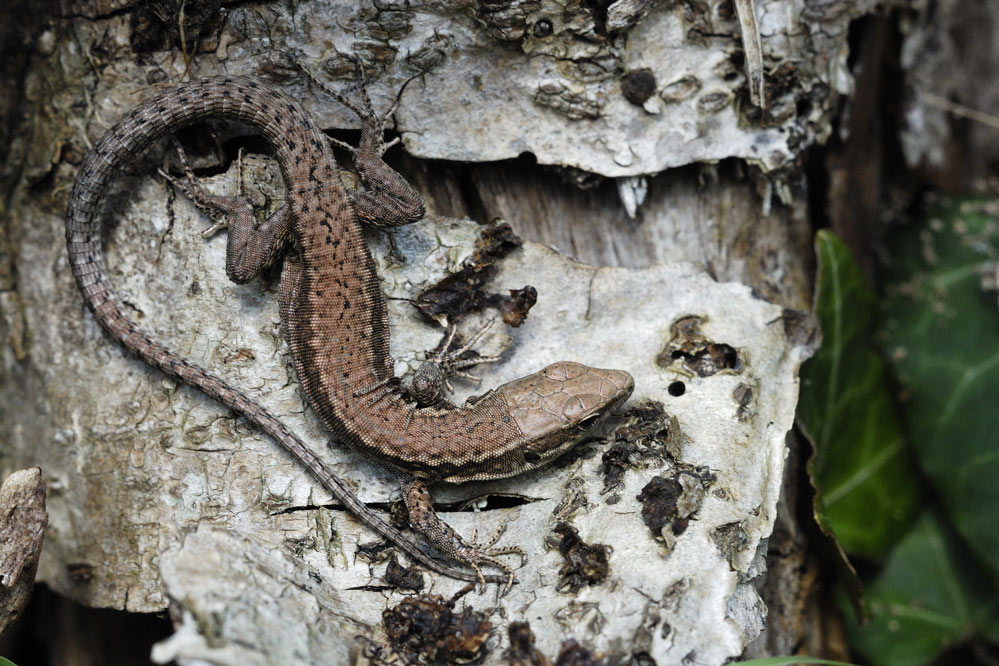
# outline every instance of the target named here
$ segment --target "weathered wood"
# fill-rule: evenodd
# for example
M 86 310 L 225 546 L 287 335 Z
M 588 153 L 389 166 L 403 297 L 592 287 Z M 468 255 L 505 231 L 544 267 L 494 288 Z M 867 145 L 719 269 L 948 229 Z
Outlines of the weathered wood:
M 28 602 L 34 582 L 48 518 L 45 508 L 45 485 L 38 468 L 16 471 L 5 480 L 0 490 L 0 635 L 19 616 Z

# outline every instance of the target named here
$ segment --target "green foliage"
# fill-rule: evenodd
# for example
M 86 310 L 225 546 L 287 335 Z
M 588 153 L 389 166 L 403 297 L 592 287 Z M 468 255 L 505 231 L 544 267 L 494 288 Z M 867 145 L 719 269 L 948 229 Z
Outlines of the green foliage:
M 845 602 L 841 604 L 847 615 L 846 627 L 851 645 L 874 666 L 917 666 L 931 662 L 940 650 L 976 633 L 994 639 L 999 638 L 999 599 L 984 573 L 967 550 L 941 520 L 929 513 L 921 518 L 910 532 L 892 551 L 879 577 L 864 589 L 872 622 L 860 628 Z
M 946 200 L 927 223 L 904 229 L 889 238 L 893 266 L 886 287 L 880 338 L 902 385 L 904 420 L 919 463 L 940 494 L 951 521 L 984 565 L 999 574 L 999 421 L 999 301 L 995 283 L 999 278 L 999 201 Z
M 999 482 L 999 285 L 999 201 L 950 200 L 942 203 L 928 221 L 902 228 L 887 239 L 890 259 L 876 337 L 886 354 L 896 382 L 893 394 L 886 389 L 885 367 L 872 356 L 867 344 L 876 302 L 843 245 L 830 233 L 820 233 L 815 241 L 819 264 L 815 310 L 826 335 L 821 352 L 804 367 L 799 423 L 817 447 L 811 473 L 818 492 L 817 517 L 831 527 L 846 550 L 871 557 L 887 554 L 882 571 L 864 587 L 870 623 L 861 627 L 843 599 L 851 645 L 873 666 L 918 666 L 932 662 L 943 649 L 975 636 L 999 642 Z M 928 505 L 919 521 L 899 540 L 921 496 Z M 910 451 L 924 474 L 914 473 L 905 453 Z
M 823 344 L 818 353 L 803 366 L 801 395 L 797 414 L 798 424 L 816 447 L 810 470 L 816 490 L 815 514 L 820 525 L 833 532 L 845 551 L 879 559 L 901 537 L 918 510 L 918 489 L 915 469 L 905 447 L 901 426 L 894 410 L 883 361 L 868 344 L 875 315 L 875 298 L 845 246 L 834 234 L 824 231 L 817 233 L 815 247 L 819 263 L 814 310 L 823 330 Z

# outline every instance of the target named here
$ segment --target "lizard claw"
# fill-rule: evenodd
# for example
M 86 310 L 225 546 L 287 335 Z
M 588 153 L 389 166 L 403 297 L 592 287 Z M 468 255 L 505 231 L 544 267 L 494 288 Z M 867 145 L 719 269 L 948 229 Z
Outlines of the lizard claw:
M 463 542 L 453 555 L 457 559 L 465 563 L 475 571 L 480 584 L 484 585 L 486 581 L 479 566 L 485 564 L 490 565 L 502 571 L 507 577 L 507 581 L 502 591 L 501 596 L 507 593 L 515 581 L 514 568 L 499 559 L 497 556 L 515 554 L 519 556 L 520 562 L 518 568 L 525 565 L 527 558 L 526 553 L 520 546 L 511 546 L 499 548 L 492 548 L 506 530 L 506 523 L 500 525 L 487 542 L 482 545 L 475 543 L 478 535 L 477 530 L 473 532 L 471 540 L 467 543 Z
M 473 569 L 480 584 L 485 584 L 486 579 L 481 570 L 481 565 L 489 565 L 498 569 L 506 575 L 506 583 L 501 594 L 506 594 L 515 580 L 514 569 L 497 557 L 502 555 L 515 554 L 520 555 L 522 567 L 526 559 L 526 553 L 519 547 L 491 548 L 505 529 L 504 524 L 484 547 L 472 542 L 466 541 L 449 525 L 441 520 L 433 510 L 431 497 L 424 481 L 411 477 L 401 479 L 403 498 L 409 513 L 409 524 L 422 533 L 432 545 L 444 555 Z
M 362 126 L 362 147 L 356 147 L 334 138 L 328 137 L 328 141 L 333 145 L 347 151 L 355 157 L 359 151 L 371 152 L 376 158 L 380 158 L 390 148 L 401 141 L 398 137 L 388 142 L 384 142 L 384 133 L 389 119 L 393 117 L 398 106 L 398 96 L 384 116 L 377 116 L 367 90 L 365 70 L 361 59 L 354 54 L 344 54 L 348 59 L 352 60 L 357 68 L 360 81 L 360 104 L 330 87 L 318 78 L 301 62 L 295 61 L 296 65 L 312 85 L 318 88 L 355 114 L 360 119 Z
M 242 165 L 243 147 L 239 149 L 236 162 L 237 172 L 237 196 L 222 196 L 210 194 L 199 182 L 191 167 L 181 143 L 175 140 L 174 144 L 185 176 L 185 181 L 179 180 L 162 169 L 158 169 L 158 174 L 179 190 L 204 214 L 214 223 L 200 234 L 207 239 L 230 227 L 230 218 L 240 215 L 252 220 L 252 204 L 244 194 Z

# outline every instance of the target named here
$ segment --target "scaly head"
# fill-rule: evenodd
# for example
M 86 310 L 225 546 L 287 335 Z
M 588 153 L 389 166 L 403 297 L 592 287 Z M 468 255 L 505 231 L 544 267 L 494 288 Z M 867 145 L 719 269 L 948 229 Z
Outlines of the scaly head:
M 630 397 L 635 382 L 629 373 L 619 370 L 594 368 L 575 362 L 564 361 L 551 364 L 540 371 L 500 386 L 494 393 L 505 401 L 509 413 L 524 436 L 515 446 L 488 464 L 481 464 L 474 475 L 455 475 L 444 480 L 455 483 L 507 477 L 534 469 L 552 461 L 566 451 L 586 432 L 592 429 L 603 417 Z

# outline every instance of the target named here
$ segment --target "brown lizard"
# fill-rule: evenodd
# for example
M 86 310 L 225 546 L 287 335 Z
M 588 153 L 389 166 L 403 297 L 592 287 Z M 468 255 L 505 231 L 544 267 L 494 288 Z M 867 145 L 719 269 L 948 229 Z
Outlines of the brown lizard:
M 384 121 L 375 116 L 365 93 L 363 108 L 328 90 L 363 119 L 359 148 L 352 149 L 359 173 L 371 191 L 345 189 L 324 133 L 292 99 L 253 80 L 233 77 L 208 79 L 167 89 L 129 112 L 103 136 L 81 165 L 67 209 L 67 246 L 73 274 L 95 319 L 124 347 L 150 365 L 212 397 L 264 430 L 314 474 L 333 495 L 369 526 L 428 567 L 459 579 L 484 581 L 479 564 L 488 563 L 505 571 L 506 577 L 488 576 L 488 580 L 513 582 L 512 569 L 494 556 L 520 551 L 516 548 L 491 550 L 466 542 L 434 513 L 426 484 L 509 477 L 545 464 L 566 450 L 585 429 L 632 394 L 633 380 L 626 371 L 594 369 L 574 362 L 557 362 L 536 373 L 508 383 L 458 407 L 443 400 L 432 406 L 418 406 L 402 389 L 390 358 L 386 304 L 360 222 L 386 228 L 412 222 L 424 216 L 424 202 L 403 178 L 382 162 Z M 278 301 L 294 364 L 309 404 L 337 438 L 399 474 L 411 524 L 441 553 L 474 569 L 474 573 L 439 562 L 372 512 L 303 442 L 261 405 L 221 379 L 155 341 L 131 319 L 110 285 L 101 244 L 101 214 L 110 186 L 123 167 L 155 140 L 196 122 L 214 119 L 236 120 L 258 128 L 275 151 L 289 196 L 284 206 L 256 228 L 248 199 L 211 196 L 192 185 L 186 190 L 202 206 L 226 215 L 229 223 L 226 272 L 233 281 L 246 282 L 286 253 Z

